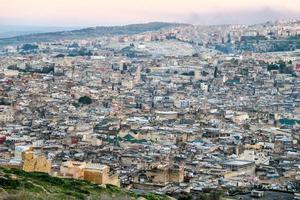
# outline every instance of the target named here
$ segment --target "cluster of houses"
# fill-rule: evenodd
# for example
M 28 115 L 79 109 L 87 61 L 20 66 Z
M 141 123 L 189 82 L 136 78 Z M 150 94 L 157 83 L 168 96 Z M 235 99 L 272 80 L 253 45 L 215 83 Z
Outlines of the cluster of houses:
M 224 190 L 229 193 L 241 188 L 250 190 L 257 187 L 292 192 L 299 190 L 300 170 L 300 79 L 295 68 L 299 59 L 297 52 L 273 53 L 242 53 L 238 55 L 227 55 L 214 50 L 194 53 L 185 46 L 180 46 L 181 42 L 168 39 L 169 49 L 165 42 L 162 47 L 167 54 L 153 54 L 147 51 L 146 34 L 143 36 L 119 37 L 38 43 L 39 48 L 36 52 L 10 51 L 5 50 L 0 57 L 0 166 L 20 168 L 29 172 L 43 172 L 56 176 L 87 180 L 99 184 L 109 184 L 136 189 L 156 191 L 171 194 L 183 192 L 197 193 L 207 189 Z M 154 42 L 150 49 L 165 41 L 168 37 L 153 40 L 150 32 L 148 43 Z M 76 51 L 89 51 L 92 55 L 86 56 L 73 56 Z M 185 55 L 170 56 L 179 46 Z M 139 43 L 139 50 L 134 49 Z

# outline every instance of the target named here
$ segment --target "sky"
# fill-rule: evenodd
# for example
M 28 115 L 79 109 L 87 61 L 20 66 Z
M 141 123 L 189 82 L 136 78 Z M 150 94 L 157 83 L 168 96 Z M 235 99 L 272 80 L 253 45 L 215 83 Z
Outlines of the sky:
M 208 25 L 209 24 L 251 24 L 280 19 L 300 19 L 300 0 L 0 0 L 0 25 L 43 26 L 50 26 L 63 27 L 109 25 L 118 25 L 136 23 L 141 23 L 154 21 L 173 22 L 187 23 Z

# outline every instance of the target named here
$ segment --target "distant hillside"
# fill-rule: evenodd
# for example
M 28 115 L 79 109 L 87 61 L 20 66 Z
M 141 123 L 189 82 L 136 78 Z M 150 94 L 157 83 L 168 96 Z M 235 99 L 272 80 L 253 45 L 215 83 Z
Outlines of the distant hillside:
M 76 30 L 84 27 L 55 27 L 31 26 L 18 26 L 0 25 L 0 38 L 8 38 L 15 37 L 23 35 L 35 34 L 40 33 L 45 33 L 63 31 L 67 31 Z
M 23 43 L 44 42 L 57 40 L 62 39 L 72 39 L 93 38 L 102 36 L 125 35 L 130 35 L 137 34 L 145 32 L 153 31 L 157 31 L 164 28 L 168 28 L 170 27 L 177 26 L 180 24 L 173 23 L 151 22 L 153 23 L 141 24 L 135 24 L 123 26 L 109 26 L 111 27 L 101 26 L 95 27 L 69 31 L 61 31 L 57 32 L 45 33 L 32 34 L 14 37 L 8 38 L 4 38 L 0 39 L 0 45 L 20 44 Z
M 82 180 L 66 179 L 49 176 L 48 174 L 40 173 L 28 173 L 18 169 L 14 169 L 0 168 L 0 200 L 12 199 L 17 200 L 38 200 L 36 199 L 61 200 L 65 199 L 69 200 L 86 199 L 98 200 L 96 199 L 115 200 L 130 200 L 137 199 L 141 197 L 151 200 L 165 200 L 169 199 L 168 197 L 159 195 L 152 194 L 148 194 L 140 196 L 133 192 L 113 186 L 109 185 L 105 186 L 101 186 Z

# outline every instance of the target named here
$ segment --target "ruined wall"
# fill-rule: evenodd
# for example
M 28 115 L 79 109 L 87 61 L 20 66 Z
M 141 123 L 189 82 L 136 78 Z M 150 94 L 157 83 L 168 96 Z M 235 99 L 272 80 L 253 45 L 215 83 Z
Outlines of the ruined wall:
M 31 153 L 26 153 L 24 156 L 23 170 L 27 172 L 41 172 L 50 174 L 51 172 L 52 165 L 51 161 L 46 159 L 45 157 L 39 156 L 35 158 L 33 158 L 33 154 Z

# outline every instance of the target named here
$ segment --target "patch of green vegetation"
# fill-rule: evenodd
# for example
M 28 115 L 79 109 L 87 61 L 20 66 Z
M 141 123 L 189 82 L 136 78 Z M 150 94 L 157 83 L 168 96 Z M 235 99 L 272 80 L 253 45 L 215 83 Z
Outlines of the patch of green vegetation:
M 168 197 L 163 195 L 159 195 L 151 193 L 150 194 L 146 194 L 144 197 L 148 200 L 163 200 L 168 199 Z
M 150 200 L 165 200 L 170 199 L 166 196 L 153 194 L 148 194 L 141 196 L 131 191 L 127 190 L 111 185 L 102 186 L 88 182 L 89 181 L 53 177 L 47 174 L 43 173 L 29 173 L 18 169 L 0 168 L 0 194 L 1 200 L 3 199 L 41 200 L 45 199 L 54 200 L 67 200 L 88 199 L 95 200 L 102 199 L 113 200 L 126 199 L 130 200 L 140 198 L 138 197 L 143 197 Z
M 288 74 L 292 74 L 294 73 L 293 68 L 288 61 L 288 63 L 287 63 L 281 60 L 278 60 L 280 61 L 274 63 L 272 62 L 273 63 L 268 63 L 267 66 L 267 70 L 269 71 L 273 70 L 277 70 L 280 72 L 278 73 Z M 286 64 L 290 64 L 288 65 Z
M 281 119 L 279 120 L 280 124 L 285 125 L 292 125 L 290 126 L 298 124 L 300 125 L 300 120 L 290 119 L 283 118 L 285 119 Z
M 180 75 L 189 76 L 194 76 L 195 74 L 195 72 L 194 71 L 190 71 L 188 72 L 184 72 Z
M 21 49 L 25 51 L 30 51 L 35 50 L 39 48 L 37 45 L 33 44 L 25 44 L 23 45 L 22 45 Z
M 87 105 L 92 103 L 92 99 L 91 98 L 87 96 L 82 96 L 84 97 L 80 97 L 78 101 L 78 102 L 82 104 L 86 104 Z

